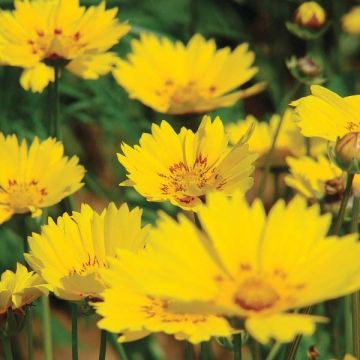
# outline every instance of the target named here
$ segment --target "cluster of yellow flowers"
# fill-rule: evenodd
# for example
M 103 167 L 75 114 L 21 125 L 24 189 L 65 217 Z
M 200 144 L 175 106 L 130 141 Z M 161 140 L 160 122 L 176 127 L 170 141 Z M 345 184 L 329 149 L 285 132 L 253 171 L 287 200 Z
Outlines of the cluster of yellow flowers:
M 41 230 L 28 238 L 29 251 L 24 255 L 34 274 L 19 263 L 16 273 L 6 271 L 0 279 L 0 317 L 8 311 L 24 311 L 31 302 L 49 291 L 68 301 L 87 300 L 100 316 L 99 327 L 121 335 L 118 341 L 130 341 L 158 331 L 172 334 L 178 339 L 198 343 L 215 336 L 230 337 L 241 330 L 230 319 L 243 319 L 245 330 L 260 342 L 265 343 L 272 339 L 288 343 L 298 334 L 313 334 L 316 323 L 327 321 L 321 317 L 297 313 L 293 310 L 351 293 L 360 288 L 360 245 L 357 234 L 327 236 L 332 218 L 331 213 L 321 214 L 319 202 L 339 203 L 344 193 L 346 173 L 325 157 L 328 144 L 350 133 L 360 132 L 360 96 L 341 97 L 322 86 L 312 86 L 310 95 L 291 103 L 295 110 L 287 110 L 283 116 L 273 115 L 268 124 L 249 116 L 244 120 L 225 126 L 220 118 L 205 115 L 196 131 L 183 127 L 177 133 L 165 119 L 141 137 L 137 146 L 122 144 L 118 159 L 127 172 L 127 179 L 121 185 L 130 186 L 149 201 L 167 201 L 185 211 L 175 219 L 161 212 L 155 226 L 142 226 L 142 209 L 110 203 L 100 214 L 84 203 L 79 212 L 65 213 L 55 221 L 50 218 Z M 0 59 L 3 64 L 25 68 L 20 81 L 25 89 L 41 92 L 54 78 L 54 67 L 61 66 L 84 78 L 93 79 L 112 71 L 117 82 L 134 98 L 160 112 L 171 114 L 205 113 L 217 108 L 230 106 L 240 99 L 260 92 L 265 86 L 260 82 L 243 90 L 236 90 L 255 76 L 254 54 L 245 43 L 234 49 L 216 49 L 215 42 L 196 34 L 187 45 L 145 33 L 131 43 L 132 52 L 125 61 L 108 50 L 131 29 L 129 24 L 118 22 L 115 9 L 107 10 L 104 3 L 86 9 L 76 0 L 15 0 L 15 11 L 0 11 Z M 85 171 L 76 157 L 65 158 L 62 143 L 52 138 L 41 141 L 36 138 L 29 144 L 13 135 L 0 135 L 0 224 L 17 214 L 40 215 L 42 209 L 56 204 L 81 188 Z M 254 183 L 252 175 L 256 166 L 261 167 L 280 125 L 279 139 L 275 145 L 274 165 L 289 166 L 286 184 L 301 193 L 287 204 L 282 200 L 277 201 L 267 214 L 259 198 L 250 205 L 244 196 Z M 301 8 L 296 16 L 298 21 L 324 21 L 325 15 L 315 9 L 315 20 Z M 360 180 L 355 177 L 354 191 L 360 191 Z M 316 204 L 308 206 L 307 199 Z

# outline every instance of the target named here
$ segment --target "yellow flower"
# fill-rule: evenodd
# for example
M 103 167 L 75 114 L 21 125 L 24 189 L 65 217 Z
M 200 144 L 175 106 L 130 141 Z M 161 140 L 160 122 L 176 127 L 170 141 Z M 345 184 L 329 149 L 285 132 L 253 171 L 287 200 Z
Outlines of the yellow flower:
M 121 147 L 123 154 L 118 154 L 118 159 L 128 172 L 128 180 L 121 184 L 131 186 L 150 201 L 169 201 L 173 204 L 182 208 L 196 210 L 202 203 L 209 192 L 214 191 L 222 191 L 229 195 L 238 189 L 244 193 L 253 185 L 253 180 L 250 176 L 254 169 L 252 163 L 257 159 L 257 154 L 251 154 L 248 150 L 248 146 L 241 140 L 230 149 L 228 145 L 228 137 L 225 133 L 222 121 L 217 117 L 212 123 L 209 116 L 204 116 L 197 132 L 195 133 L 183 127 L 178 135 L 166 121 L 162 121 L 160 126 L 152 124 L 152 134 L 143 134 L 140 140 L 140 145 L 135 145 L 133 148 L 123 143 Z
M 41 276 L 28 271 L 25 266 L 17 262 L 17 268 L 15 273 L 7 269 L 1 276 L 0 283 L 0 316 L 10 310 L 23 312 L 25 306 L 30 304 L 38 298 L 45 294 L 46 296 L 48 292 L 48 287 L 40 277 Z
M 314 200 L 318 200 L 323 199 L 327 202 L 336 202 L 341 200 L 345 187 L 345 174 L 337 167 L 330 162 L 326 156 L 320 156 L 316 159 L 306 156 L 298 158 L 288 157 L 287 162 L 289 166 L 290 174 L 285 177 L 285 181 L 287 185 L 293 188 L 307 198 Z
M 280 115 L 273 115 L 269 122 L 259 121 L 254 117 L 250 115 L 244 119 L 235 123 L 231 123 L 226 126 L 226 130 L 229 135 L 231 145 L 235 144 L 249 127 L 252 123 L 255 124 L 255 129 L 248 142 L 250 151 L 258 153 L 260 156 L 259 164 L 271 147 L 273 138 L 280 119 Z M 283 122 L 281 126 L 279 135 L 277 139 L 272 163 L 276 165 L 283 165 L 285 161 L 285 157 L 289 155 L 300 156 L 306 154 L 306 146 L 304 137 L 301 134 L 299 128 L 296 123 L 292 120 L 293 112 L 288 109 L 284 115 Z M 317 155 L 326 151 L 327 147 L 326 142 L 321 139 L 312 139 L 310 146 L 312 155 Z
M 296 107 L 295 111 L 299 126 L 303 135 L 309 137 L 320 137 L 333 142 L 339 138 L 350 132 L 360 132 L 360 95 L 341 97 L 335 93 L 319 85 L 313 85 L 311 88 L 311 95 L 298 99 L 290 104 Z
M 86 79 L 96 79 L 101 75 L 108 73 L 113 67 L 117 60 L 116 54 L 107 51 L 114 45 L 129 31 L 130 27 L 127 23 L 119 23 L 116 17 L 117 9 L 105 10 L 105 0 L 98 5 L 87 8 L 80 6 L 79 0 L 15 0 L 15 11 L 0 11 L 0 59 L 3 64 L 25 68 L 21 78 L 21 84 L 26 90 L 30 89 L 35 92 L 42 92 L 49 82 L 54 81 L 54 69 L 48 65 L 53 61 L 61 61 L 67 64 L 67 69 L 77 75 Z
M 158 38 L 154 35 L 142 33 L 139 40 L 132 40 L 132 52 L 128 57 L 127 61 L 120 60 L 117 67 L 113 72 L 118 83 L 125 88 L 131 98 L 137 99 L 157 111 L 170 114 L 203 113 L 222 107 L 232 106 L 239 99 L 256 94 L 264 89 L 264 84 L 260 83 L 246 89 L 231 92 L 247 82 L 257 73 L 258 69 L 252 66 L 255 58 L 254 53 L 248 50 L 248 43 L 241 44 L 233 52 L 228 48 L 217 50 L 214 40 L 206 41 L 200 34 L 194 35 L 186 46 L 179 41 L 172 43 L 168 38 Z
M 194 343 L 198 343 L 202 341 L 206 341 L 213 336 L 222 336 L 227 337 L 232 335 L 232 328 L 225 319 L 218 316 L 199 314 L 178 312 L 170 310 L 173 303 L 170 299 L 166 299 L 149 296 L 142 292 L 136 284 L 129 281 L 124 276 L 120 266 L 121 260 L 117 259 L 109 260 L 110 269 L 102 271 L 103 280 L 108 284 L 109 288 L 102 293 L 103 302 L 98 302 L 94 304 L 98 313 L 103 317 L 98 324 L 99 327 L 115 333 L 122 333 L 118 341 L 132 341 L 148 335 L 155 332 L 163 332 L 174 335 L 176 339 L 181 340 L 185 339 Z
M 342 27 L 344 31 L 350 34 L 356 35 L 360 35 L 360 6 L 355 6 L 346 14 L 342 17 Z
M 304 27 L 311 29 L 315 29 L 323 26 L 326 20 L 326 13 L 324 9 L 316 2 L 312 1 L 308 1 L 301 4 L 296 11 L 295 16 L 295 22 Z
M 78 300 L 86 298 L 98 298 L 105 285 L 98 271 L 107 266 L 107 256 L 114 256 L 117 248 L 128 249 L 135 252 L 144 247 L 148 227 L 141 228 L 141 218 L 142 212 L 138 207 L 130 211 L 125 203 L 119 209 L 112 203 L 100 214 L 94 211 L 87 205 L 83 205 L 80 212 L 73 212 L 72 216 L 65 214 L 57 219 L 57 224 L 50 218 L 47 225 L 43 226 L 40 234 L 33 233 L 29 240 L 30 253 L 25 255 L 27 262 L 51 285 L 55 295 L 68 300 Z
M 0 132 L 0 224 L 8 220 L 16 213 L 20 214 L 24 213 L 31 212 L 33 216 L 39 216 L 41 213 L 41 208 L 45 208 L 56 204 L 66 197 L 78 190 L 83 185 L 81 182 L 84 176 L 84 168 L 78 164 L 78 158 L 75 156 L 69 159 L 63 155 L 63 144 L 51 138 L 41 141 L 36 137 L 29 147 L 24 139 L 19 145 L 16 135 L 5 136 Z
M 244 320 L 247 331 L 259 341 L 265 343 L 271 338 L 284 342 L 291 341 L 296 334 L 310 334 L 314 332 L 316 322 L 325 320 L 319 317 L 286 312 L 347 294 L 360 288 L 359 265 L 360 247 L 356 233 L 342 237 L 326 237 L 331 221 L 331 214 L 321 215 L 318 204 L 308 208 L 305 199 L 299 196 L 286 205 L 283 200 L 278 201 L 267 216 L 261 202 L 257 199 L 250 207 L 240 194 L 229 198 L 220 193 L 214 193 L 209 198 L 207 204 L 199 210 L 199 219 L 204 232 L 199 231 L 194 224 L 183 215 L 179 216 L 179 222 L 163 214 L 156 228 L 150 232 L 149 241 L 153 246 L 139 257 L 125 251 L 118 252 L 120 270 L 150 295 L 171 298 L 178 303 L 177 310 L 234 316 Z

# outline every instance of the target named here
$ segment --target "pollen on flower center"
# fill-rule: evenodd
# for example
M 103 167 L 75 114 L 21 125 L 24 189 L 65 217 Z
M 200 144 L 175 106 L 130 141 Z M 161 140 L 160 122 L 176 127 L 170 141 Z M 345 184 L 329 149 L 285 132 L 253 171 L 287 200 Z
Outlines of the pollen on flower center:
M 69 272 L 69 276 L 76 275 L 74 274 L 82 275 L 86 275 L 95 272 L 100 268 L 106 268 L 107 264 L 103 261 L 98 259 L 97 255 L 91 256 L 89 253 L 88 256 L 87 260 L 82 263 L 77 267 L 73 267 Z
M 9 179 L 7 188 L 4 190 L 7 195 L 8 199 L 7 203 L 18 213 L 24 213 L 28 211 L 29 206 L 40 205 L 48 194 L 46 188 L 39 186 L 37 180 L 33 179 L 31 181 L 24 183 L 19 183 L 15 180 Z
M 234 297 L 234 302 L 241 307 L 246 310 L 261 311 L 269 308 L 273 306 L 280 298 L 278 293 L 272 286 L 261 279 L 255 278 L 249 278 L 242 283 L 238 288 L 236 293 Z

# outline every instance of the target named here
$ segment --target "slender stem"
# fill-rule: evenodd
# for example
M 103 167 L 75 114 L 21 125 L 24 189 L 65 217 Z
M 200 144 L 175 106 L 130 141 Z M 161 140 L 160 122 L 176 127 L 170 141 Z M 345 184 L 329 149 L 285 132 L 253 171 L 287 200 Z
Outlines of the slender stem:
M 59 119 L 59 80 L 60 70 L 59 66 L 54 66 L 54 72 L 55 76 L 53 85 L 52 98 L 52 104 L 51 102 L 53 116 L 52 117 L 52 122 L 51 131 L 52 129 L 51 135 L 59 140 L 61 139 L 61 125 Z
M 355 358 L 360 359 L 360 291 L 356 291 L 352 296 L 352 314 L 353 336 L 353 351 Z M 351 231 L 358 233 L 358 223 L 360 207 L 360 197 L 355 195 L 354 199 L 352 211 L 352 216 Z M 352 349 L 347 349 L 348 352 L 352 351 Z
M 241 333 L 240 333 L 233 335 L 233 344 L 234 360 L 242 360 L 242 344 Z
M 41 299 L 42 313 L 42 329 L 43 333 L 44 349 L 44 356 L 45 360 L 52 360 L 53 358 L 52 347 L 52 338 L 50 310 L 49 297 L 44 295 Z
M 200 360 L 208 360 L 212 359 L 211 351 L 210 342 L 202 342 L 200 345 Z
M 194 348 L 192 344 L 191 343 L 186 341 L 185 344 L 185 359 L 188 360 L 194 360 Z
M 275 149 L 277 140 L 283 123 L 284 118 L 283 113 L 287 106 L 289 102 L 300 88 L 301 84 L 297 82 L 293 88 L 289 93 L 287 97 L 286 96 L 280 106 L 280 110 L 279 112 L 281 115 L 279 122 L 275 130 L 270 149 L 267 153 L 265 160 L 264 168 L 262 177 L 260 181 L 258 196 L 260 199 L 264 199 L 267 178 L 270 172 L 271 167 L 272 163 L 272 156 Z
M 71 303 L 72 326 L 72 359 L 74 360 L 78 360 L 78 323 L 77 325 L 78 317 L 77 304 L 75 303 Z
M 354 178 L 354 174 L 350 173 L 349 173 L 347 177 L 346 187 L 343 196 L 340 206 L 340 208 L 335 222 L 331 231 L 329 232 L 333 235 L 337 235 L 339 232 L 341 228 L 343 221 L 347 205 L 351 194 L 352 184 Z
M 13 353 L 12 351 L 10 337 L 4 337 L 3 339 L 2 337 L 3 351 L 5 356 L 5 360 L 13 360 Z
M 110 342 L 113 348 L 121 360 L 129 360 L 124 348 L 122 344 L 117 341 L 117 337 L 116 335 L 111 333 L 109 337 Z
M 106 358 L 106 350 L 107 336 L 107 332 L 105 330 L 101 330 L 100 347 L 99 356 L 99 360 L 105 360 Z
M 26 328 L 27 336 L 27 344 L 28 360 L 33 360 L 34 356 L 33 355 L 33 342 L 32 315 L 32 309 L 30 305 L 27 310 Z
M 266 360 L 272 360 L 276 359 L 276 357 L 278 353 L 281 348 L 282 344 L 279 342 L 275 342 L 266 358 Z

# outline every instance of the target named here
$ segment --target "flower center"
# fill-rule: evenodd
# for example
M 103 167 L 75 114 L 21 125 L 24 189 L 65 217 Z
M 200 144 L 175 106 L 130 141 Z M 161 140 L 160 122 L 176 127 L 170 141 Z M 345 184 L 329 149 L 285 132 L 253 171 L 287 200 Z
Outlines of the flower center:
M 251 278 L 244 281 L 238 288 L 234 298 L 234 302 L 241 307 L 246 310 L 261 311 L 269 308 L 273 306 L 279 299 L 279 295 L 271 285 L 261 279 L 255 278 Z
M 38 181 L 34 179 L 29 182 L 23 183 L 19 183 L 15 180 L 10 179 L 8 182 L 8 187 L 3 190 L 6 197 L 4 203 L 12 208 L 18 213 L 24 213 L 29 211 L 29 207 L 33 206 L 37 206 L 42 203 L 44 199 L 48 194 L 46 188 L 38 186 Z
M 103 261 L 99 260 L 96 255 L 92 256 L 91 257 L 89 253 L 88 256 L 87 260 L 82 263 L 78 266 L 77 267 L 73 267 L 69 272 L 69 276 L 75 275 L 76 274 L 84 276 L 90 274 L 99 270 L 99 268 L 106 268 L 107 264 Z

